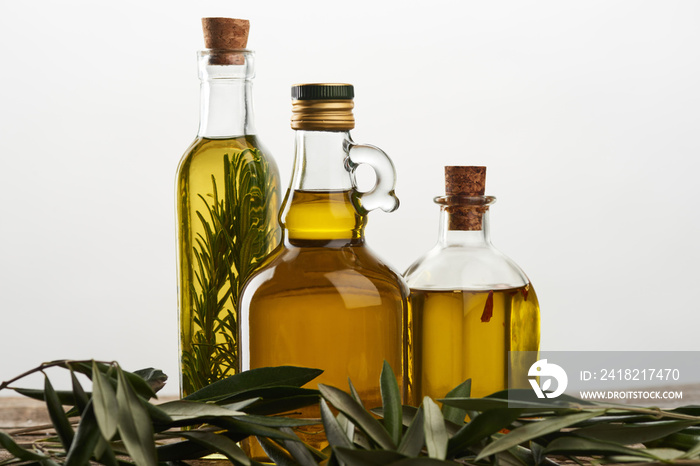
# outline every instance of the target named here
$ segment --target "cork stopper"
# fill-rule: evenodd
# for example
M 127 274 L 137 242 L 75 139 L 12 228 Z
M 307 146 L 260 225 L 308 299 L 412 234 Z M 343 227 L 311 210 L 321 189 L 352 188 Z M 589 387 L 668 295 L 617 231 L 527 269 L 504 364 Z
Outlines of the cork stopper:
M 446 195 L 483 196 L 485 192 L 486 167 L 482 166 L 445 166 L 445 179 Z
M 249 20 L 241 19 L 218 17 L 202 18 L 202 23 L 205 47 L 212 50 L 212 56 L 210 62 L 214 64 L 224 65 L 233 64 L 237 65 L 244 64 L 245 60 L 242 54 L 231 53 L 226 51 L 246 48 L 250 26 Z
M 447 196 L 483 196 L 485 192 L 486 167 L 482 166 L 445 166 L 445 187 Z M 472 205 L 460 205 L 457 203 L 452 203 L 448 206 L 449 220 L 449 230 L 475 231 L 482 229 L 482 217 L 487 208 L 486 206 Z

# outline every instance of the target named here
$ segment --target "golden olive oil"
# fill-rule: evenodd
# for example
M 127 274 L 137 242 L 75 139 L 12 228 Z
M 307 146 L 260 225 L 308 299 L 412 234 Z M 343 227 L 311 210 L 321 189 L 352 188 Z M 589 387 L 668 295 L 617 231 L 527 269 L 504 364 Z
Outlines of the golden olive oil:
M 435 399 L 442 398 L 452 389 L 467 379 L 471 379 L 471 397 L 482 397 L 507 388 L 509 380 L 509 364 L 511 364 L 511 388 L 522 388 L 529 387 L 526 380 L 528 368 L 537 359 L 509 362 L 509 351 L 539 351 L 539 305 L 533 287 L 529 284 L 523 287 L 477 291 L 459 290 L 433 290 L 411 289 L 411 324 L 413 376 L 413 400 L 419 400 L 426 395 Z
M 291 192 L 291 201 L 283 216 L 286 236 L 283 244 L 254 278 L 247 285 L 241 302 L 243 335 L 248 335 L 247 347 L 250 368 L 281 365 L 293 365 L 323 369 L 324 373 L 308 385 L 313 389 L 320 383 L 347 389 L 350 378 L 367 408 L 382 406 L 379 382 L 383 361 L 387 360 L 396 373 L 399 384 L 403 386 L 403 327 L 408 307 L 408 290 L 399 276 L 375 257 L 365 245 L 362 233 L 367 218 L 357 213 L 352 200 L 352 191 L 296 191 Z M 314 426 L 307 429 L 304 438 L 317 448 L 326 444 L 322 435 L 311 435 L 320 429 Z M 320 417 L 318 405 L 300 410 L 300 417 Z
M 189 148 L 178 169 L 177 190 L 177 203 L 179 255 L 180 353 L 182 395 L 185 396 L 219 379 L 235 374 L 239 370 L 238 299 L 245 280 L 279 242 L 280 234 L 277 217 L 279 206 L 279 173 L 274 161 L 264 155 L 256 138 L 249 136 L 221 139 L 199 138 Z

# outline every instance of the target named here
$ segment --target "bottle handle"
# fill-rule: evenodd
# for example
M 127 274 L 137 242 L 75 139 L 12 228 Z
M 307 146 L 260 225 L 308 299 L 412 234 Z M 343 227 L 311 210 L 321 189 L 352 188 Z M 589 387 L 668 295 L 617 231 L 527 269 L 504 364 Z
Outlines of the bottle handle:
M 344 151 L 348 154 L 345 160 L 345 167 L 350 173 L 354 190 L 353 199 L 358 207 L 365 213 L 379 208 L 386 212 L 392 212 L 398 208 L 399 200 L 395 194 L 396 173 L 393 163 L 384 151 L 375 146 L 364 144 L 357 144 L 347 138 L 344 143 Z M 367 164 L 375 171 L 376 183 L 373 188 L 365 192 L 358 191 L 355 175 L 356 168 L 362 164 Z

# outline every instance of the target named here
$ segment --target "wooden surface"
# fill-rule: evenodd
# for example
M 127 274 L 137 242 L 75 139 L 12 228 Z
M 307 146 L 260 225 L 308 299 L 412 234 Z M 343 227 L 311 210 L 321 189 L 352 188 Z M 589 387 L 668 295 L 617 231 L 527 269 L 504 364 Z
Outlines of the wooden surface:
M 23 397 L 0 397 L 0 431 L 10 434 L 16 434 L 31 428 L 44 427 L 35 432 L 21 434 L 14 439 L 24 448 L 30 448 L 33 441 L 44 436 L 53 431 L 47 410 L 44 402 Z M 11 457 L 7 451 L 0 449 L 0 461 Z
M 7 431 L 19 428 L 30 427 L 51 423 L 44 402 L 24 397 L 0 397 L 0 430 L 7 432 Z

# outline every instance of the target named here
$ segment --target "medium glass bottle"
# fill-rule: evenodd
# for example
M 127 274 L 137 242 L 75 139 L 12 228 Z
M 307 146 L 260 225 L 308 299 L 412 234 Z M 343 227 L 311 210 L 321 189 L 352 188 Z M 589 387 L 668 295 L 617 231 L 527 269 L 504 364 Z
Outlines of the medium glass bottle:
M 252 102 L 252 79 L 254 75 L 254 54 L 250 50 L 217 48 L 215 43 L 212 48 L 199 52 L 199 73 L 201 81 L 201 108 L 198 134 L 180 162 L 177 178 L 177 213 L 178 231 L 181 394 L 185 396 L 217 380 L 234 374 L 239 371 L 238 300 L 243 283 L 259 264 L 279 243 L 280 233 L 277 217 L 279 206 L 279 173 L 275 162 L 263 148 L 256 136 Z M 224 32 L 231 32 L 230 23 L 223 23 Z M 226 17 L 213 20 L 230 20 Z
M 324 369 L 324 373 L 314 382 L 346 387 L 349 378 L 368 407 L 381 406 L 381 397 L 378 383 L 384 359 L 390 363 L 402 387 L 404 374 L 403 335 L 408 303 L 408 290 L 401 277 L 372 254 L 365 244 L 364 232 L 368 212 L 377 208 L 390 212 L 399 206 L 394 194 L 395 168 L 385 153 L 375 147 L 353 143 L 349 131 L 354 128 L 353 107 L 353 86 L 346 84 L 305 84 L 292 87 L 293 108 L 292 127 L 295 131 L 295 163 L 292 180 L 280 216 L 283 232 L 283 243 L 246 285 L 241 300 L 242 366 L 244 370 L 265 366 L 294 365 Z M 373 189 L 363 193 L 356 189 L 354 172 L 358 164 L 367 164 L 375 169 L 377 181 Z M 318 406 L 302 410 L 305 417 L 320 417 Z M 320 445 L 318 437 L 306 438 L 315 445 Z
M 441 399 L 454 387 L 471 378 L 471 397 L 482 397 L 506 388 L 527 388 L 527 371 L 535 359 L 524 353 L 514 353 L 514 358 L 509 361 L 509 352 L 539 351 L 539 304 L 534 290 L 528 278 L 516 264 L 493 246 L 489 236 L 489 208 L 495 201 L 494 197 L 484 195 L 485 167 L 446 167 L 446 196 L 434 198 L 441 210 L 439 242 L 405 271 L 405 279 L 411 290 L 410 349 L 412 386 L 410 400 L 416 402 L 425 395 Z

